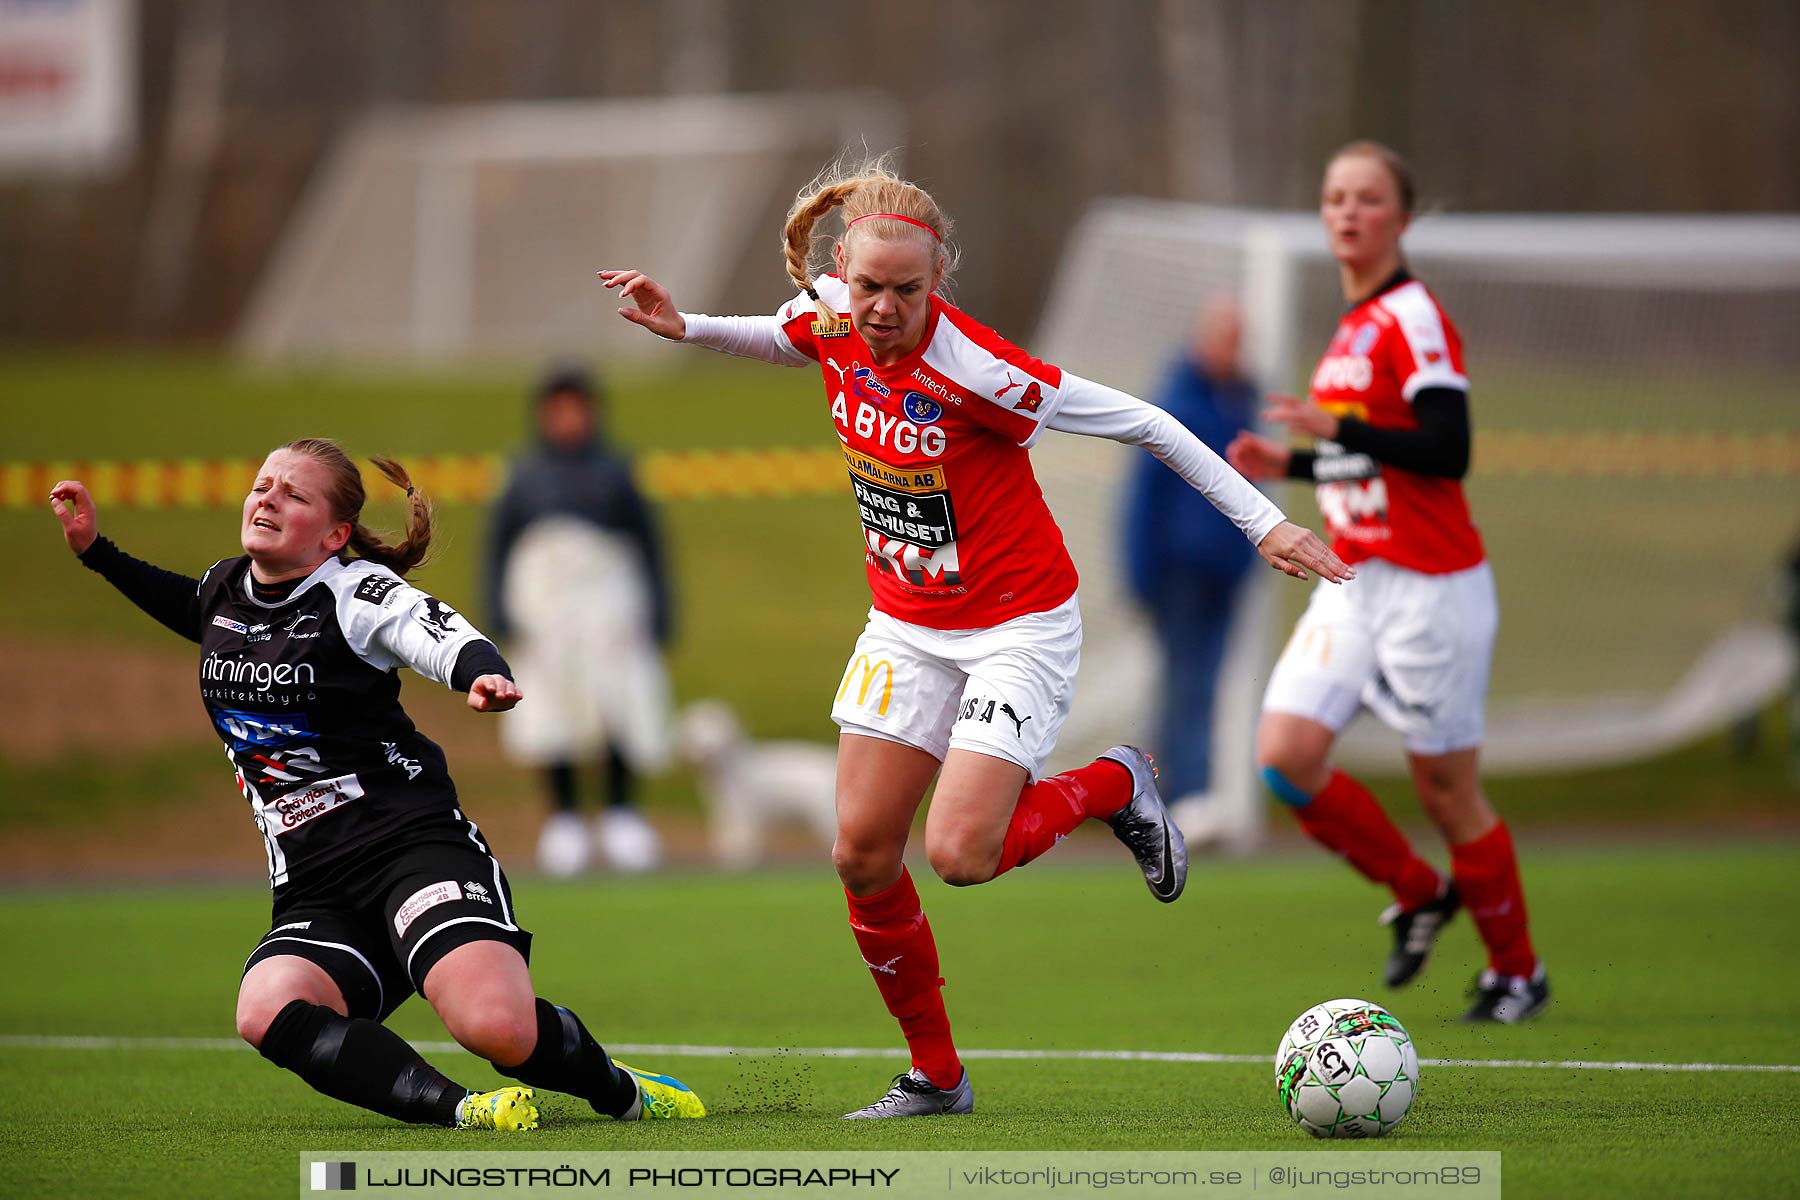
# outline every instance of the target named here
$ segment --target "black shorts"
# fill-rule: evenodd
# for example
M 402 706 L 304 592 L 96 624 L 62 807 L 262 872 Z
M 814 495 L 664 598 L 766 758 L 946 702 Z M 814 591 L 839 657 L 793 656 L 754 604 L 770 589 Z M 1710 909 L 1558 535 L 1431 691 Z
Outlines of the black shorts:
M 532 935 L 518 925 L 506 876 L 472 822 L 445 814 L 444 819 L 362 851 L 321 880 L 284 887 L 275 897 L 270 928 L 244 964 L 245 972 L 262 960 L 281 955 L 299 956 L 323 968 L 339 987 L 351 1016 L 383 1020 L 414 991 L 422 993 L 428 971 L 451 950 L 476 941 L 499 941 L 515 947 L 528 962 Z

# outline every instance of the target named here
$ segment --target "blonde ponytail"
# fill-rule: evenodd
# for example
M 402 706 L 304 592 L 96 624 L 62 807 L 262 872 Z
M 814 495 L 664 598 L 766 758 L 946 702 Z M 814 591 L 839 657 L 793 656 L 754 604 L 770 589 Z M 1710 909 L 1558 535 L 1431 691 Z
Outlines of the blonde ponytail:
M 843 207 L 845 255 L 849 254 L 851 240 L 865 235 L 892 241 L 928 232 L 933 237 L 934 265 L 942 274 L 940 285 L 946 283 L 960 256 L 948 242 L 954 226 L 927 191 L 900 178 L 890 167 L 891 155 L 857 161 L 840 157 L 799 191 L 784 226 L 783 247 L 786 270 L 798 289 L 814 300 L 821 320 L 829 325 L 840 317 L 817 293 L 810 264 L 817 222 L 834 208 Z M 852 230 L 849 225 L 863 218 L 874 218 Z

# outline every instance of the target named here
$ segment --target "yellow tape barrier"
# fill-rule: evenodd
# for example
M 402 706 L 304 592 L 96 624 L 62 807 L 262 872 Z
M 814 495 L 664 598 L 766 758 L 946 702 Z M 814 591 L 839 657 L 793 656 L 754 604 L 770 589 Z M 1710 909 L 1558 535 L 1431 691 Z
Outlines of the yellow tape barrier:
M 1800 433 L 1740 434 L 1599 432 L 1539 433 L 1497 431 L 1477 434 L 1474 469 L 1477 476 L 1511 478 L 1786 479 L 1800 477 Z M 100 505 L 140 508 L 236 507 L 240 503 L 261 460 L 232 458 L 122 461 L 82 460 L 0 463 L 0 509 L 35 508 L 46 505 L 49 489 L 58 479 L 77 478 L 87 483 Z M 845 493 L 844 459 L 837 450 L 802 448 L 644 453 L 636 459 L 636 473 L 649 498 L 661 501 L 812 497 Z M 499 455 L 401 456 L 419 488 L 445 503 L 484 503 L 493 498 L 506 474 L 507 460 Z M 383 490 L 371 481 L 377 499 Z
M 60 479 L 71 478 L 86 482 L 99 505 L 132 509 L 234 507 L 241 503 L 261 459 L 135 460 L 131 461 L 68 460 L 0 463 L 0 508 L 34 508 L 46 505 L 50 488 Z M 845 491 L 843 460 L 836 451 L 808 449 L 743 450 L 645 453 L 637 458 L 635 470 L 648 496 L 660 501 L 835 495 Z M 485 503 L 494 497 L 504 480 L 508 460 L 498 455 L 400 456 L 416 486 L 442 503 Z M 386 498 L 373 468 L 364 469 L 374 498 Z

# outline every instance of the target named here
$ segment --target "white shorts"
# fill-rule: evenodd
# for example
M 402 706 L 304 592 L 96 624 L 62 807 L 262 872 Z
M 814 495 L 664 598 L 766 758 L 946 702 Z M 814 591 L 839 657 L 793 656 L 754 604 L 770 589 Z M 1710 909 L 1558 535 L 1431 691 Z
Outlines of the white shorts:
M 1357 578 L 1342 585 L 1319 583 L 1275 667 L 1264 698 L 1263 711 L 1298 714 L 1340 733 L 1365 706 L 1402 735 L 1408 752 L 1432 756 L 1479 746 L 1483 740 L 1485 699 L 1499 616 L 1492 572 L 1487 563 L 1456 573 L 1427 575 L 1377 559 L 1356 563 Z
M 989 628 L 947 631 L 911 624 L 872 609 L 836 695 L 831 716 L 844 732 L 877 737 L 922 749 L 942 761 L 950 748 L 964 749 L 1018 763 L 1036 782 L 1069 713 L 1080 659 L 1082 628 L 1076 596 L 1051 611 L 1021 616 Z

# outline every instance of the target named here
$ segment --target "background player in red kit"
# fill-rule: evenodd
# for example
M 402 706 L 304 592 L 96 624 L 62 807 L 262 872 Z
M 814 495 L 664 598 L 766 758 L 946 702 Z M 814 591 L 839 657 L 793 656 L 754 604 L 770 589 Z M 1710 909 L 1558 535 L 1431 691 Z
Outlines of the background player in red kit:
M 801 191 L 785 225 L 786 267 L 801 295 L 770 317 L 719 317 L 678 313 L 666 289 L 638 271 L 601 271 L 601 279 L 634 302 L 620 314 L 662 336 L 781 365 L 819 367 L 863 521 L 865 561 L 874 604 L 837 694 L 832 716 L 840 727 L 835 858 L 861 954 L 909 1044 L 913 1065 L 878 1102 L 846 1116 L 856 1119 L 970 1112 L 974 1096 L 949 1031 L 934 940 L 902 857 L 914 815 L 935 775 L 939 779 L 925 829 L 928 858 L 938 875 L 955 886 L 985 882 L 1040 855 L 1087 818 L 1106 820 L 1135 856 L 1155 897 L 1175 900 L 1186 878 L 1186 850 L 1162 803 L 1147 755 L 1132 747 L 1117 746 L 1086 767 L 1048 779 L 1039 776 L 1069 707 L 1081 644 L 1076 574 L 1025 453 L 1045 426 L 1138 444 L 1152 451 L 1230 517 L 1273 566 L 1304 579 L 1307 567 L 1334 581 L 1350 574 L 1319 539 L 1285 521 L 1278 510 L 1172 418 L 1149 405 L 1035 359 L 946 302 L 938 292 L 955 258 L 946 245 L 951 226 L 929 194 L 875 163 L 827 173 Z M 815 280 L 808 265 L 816 222 L 841 205 L 845 232 L 834 247 L 835 273 Z
M 1432 295 L 1406 269 L 1399 242 L 1411 216 L 1414 188 L 1409 170 L 1392 149 L 1362 141 L 1342 148 L 1327 164 L 1320 208 L 1348 306 L 1312 381 L 1310 400 L 1276 397 L 1266 417 L 1315 436 L 1315 451 L 1297 451 L 1257 434 L 1240 434 L 1227 451 L 1232 464 L 1251 478 L 1278 476 L 1316 480 L 1319 503 L 1338 553 L 1359 567 L 1356 581 L 1343 588 L 1317 589 L 1271 676 L 1258 735 L 1258 758 L 1271 791 L 1293 808 L 1307 833 L 1393 892 L 1396 903 L 1383 914 L 1396 939 L 1384 973 L 1391 987 L 1418 974 L 1442 925 L 1466 903 L 1490 956 L 1464 1020 L 1518 1022 L 1541 1010 L 1550 999 L 1547 978 L 1529 940 L 1524 899 L 1510 835 L 1481 792 L 1477 765 L 1497 613 L 1492 575 L 1459 482 L 1469 466 L 1471 435 L 1460 338 Z M 1327 761 L 1334 739 L 1365 705 L 1404 735 L 1416 789 L 1427 812 L 1451 846 L 1450 880 L 1419 858 L 1364 786 Z

